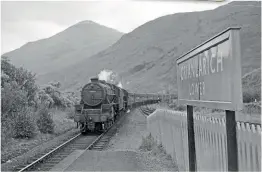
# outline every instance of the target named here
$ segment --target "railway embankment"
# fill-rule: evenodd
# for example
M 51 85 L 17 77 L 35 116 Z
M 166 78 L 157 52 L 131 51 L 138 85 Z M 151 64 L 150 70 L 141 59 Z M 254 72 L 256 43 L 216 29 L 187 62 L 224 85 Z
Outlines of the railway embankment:
M 79 129 L 76 129 L 76 125 L 72 120 L 65 117 L 67 114 L 63 112 L 58 112 L 57 109 L 54 113 L 53 118 L 55 125 L 55 134 L 45 134 L 39 133 L 36 137 L 29 139 L 12 139 L 2 148 L 1 155 L 1 171 L 11 171 L 18 167 L 31 161 L 36 157 L 45 153 L 52 148 L 56 147 L 70 138 L 79 133 Z

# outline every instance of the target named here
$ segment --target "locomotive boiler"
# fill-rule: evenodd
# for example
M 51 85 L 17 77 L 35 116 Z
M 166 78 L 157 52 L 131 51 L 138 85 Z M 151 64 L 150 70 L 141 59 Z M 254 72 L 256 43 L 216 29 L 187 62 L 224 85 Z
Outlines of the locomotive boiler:
M 97 78 L 92 78 L 90 83 L 86 84 L 81 91 L 81 99 L 80 104 L 75 105 L 76 114 L 74 119 L 79 125 L 82 133 L 90 131 L 103 131 L 109 128 L 115 121 L 117 116 L 121 114 L 121 112 L 127 110 L 128 100 L 128 92 L 125 90 L 113 84 L 108 83 Z

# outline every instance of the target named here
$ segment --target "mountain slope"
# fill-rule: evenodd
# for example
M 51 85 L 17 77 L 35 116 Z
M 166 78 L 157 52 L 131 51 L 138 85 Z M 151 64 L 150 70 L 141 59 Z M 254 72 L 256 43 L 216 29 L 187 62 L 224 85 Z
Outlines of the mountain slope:
M 261 68 L 256 68 L 258 69 L 255 69 L 250 72 L 245 74 L 242 78 L 242 85 L 244 94 L 243 95 L 243 100 L 247 102 L 254 102 L 256 98 L 257 102 L 259 100 L 261 100 Z
M 165 16 L 149 22 L 139 27 L 132 32 L 125 35 L 111 47 L 77 64 L 71 66 L 59 73 L 51 73 L 39 77 L 39 83 L 45 83 L 51 79 L 61 81 L 65 89 L 70 89 L 74 90 L 88 82 L 90 76 L 97 75 L 103 69 L 110 69 L 116 72 L 122 76 L 124 88 L 139 92 L 160 92 L 169 90 L 176 91 L 176 60 L 178 57 L 209 38 L 231 26 L 240 26 L 242 62 L 242 75 L 255 69 L 260 67 L 261 53 L 260 51 L 261 45 L 260 41 L 261 37 L 261 2 L 234 2 L 220 7 L 214 10 L 199 12 L 181 13 Z
M 3 55 L 11 58 L 13 64 L 17 66 L 22 66 L 39 74 L 43 74 L 47 72 L 59 71 L 63 68 L 83 60 L 107 48 L 117 41 L 122 35 L 122 33 L 90 21 L 84 21 L 74 25 L 59 33 L 49 38 L 44 39 L 32 42 L 26 44 L 20 48 L 8 53 Z

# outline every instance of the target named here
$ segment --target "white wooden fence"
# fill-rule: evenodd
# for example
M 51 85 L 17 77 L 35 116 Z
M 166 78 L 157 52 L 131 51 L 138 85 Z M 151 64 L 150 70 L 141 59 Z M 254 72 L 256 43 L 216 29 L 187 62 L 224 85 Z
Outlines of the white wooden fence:
M 227 156 L 226 133 L 225 120 L 217 118 L 198 115 L 194 115 L 195 142 L 196 148 L 196 153 L 197 171 L 227 171 Z M 188 162 L 188 154 L 187 131 L 187 122 L 185 113 L 175 111 L 158 109 L 148 117 L 148 129 L 156 140 L 160 143 L 162 143 L 168 154 L 170 154 L 178 166 L 180 171 L 189 171 Z M 237 133 L 238 155 L 238 161 L 239 171 L 261 171 L 261 126 L 247 123 L 243 123 L 237 122 Z

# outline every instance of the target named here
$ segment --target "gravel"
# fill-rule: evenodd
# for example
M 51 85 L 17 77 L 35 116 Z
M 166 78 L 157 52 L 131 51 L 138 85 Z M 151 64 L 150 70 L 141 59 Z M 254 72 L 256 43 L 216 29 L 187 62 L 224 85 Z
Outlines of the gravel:
M 139 158 L 139 165 L 138 169 L 143 169 L 143 171 L 178 171 L 176 165 L 172 161 L 172 159 L 163 152 L 159 151 L 156 154 L 156 151 L 148 151 L 146 152 L 139 150 L 139 148 L 142 142 L 142 137 L 145 137 L 149 135 L 146 125 L 146 117 L 140 113 L 139 109 L 135 109 L 127 115 L 123 122 L 123 125 L 119 129 L 116 135 L 113 137 L 111 139 L 106 150 L 109 151 L 125 151 L 128 156 L 130 153 L 130 159 L 134 158 L 133 157 L 134 152 L 138 155 L 135 157 Z

